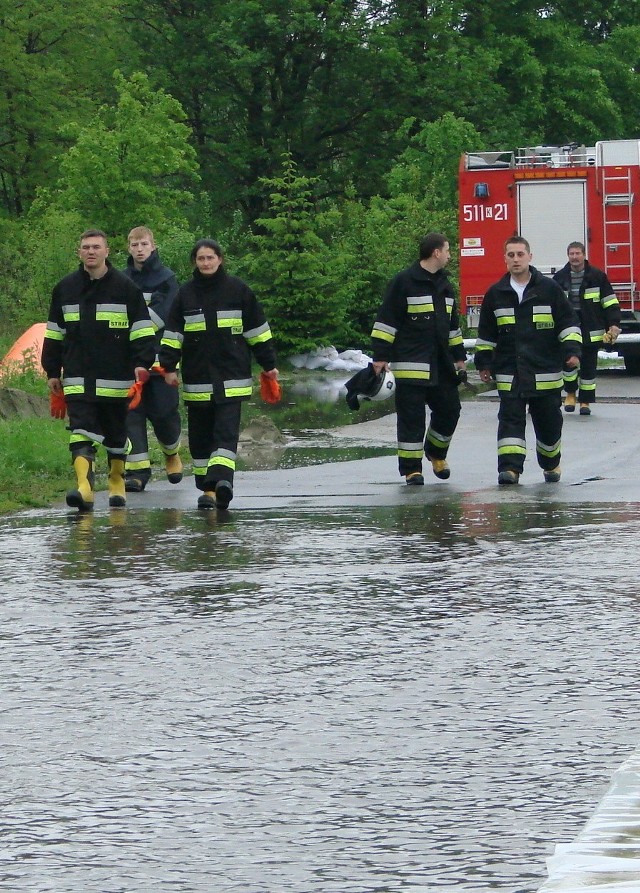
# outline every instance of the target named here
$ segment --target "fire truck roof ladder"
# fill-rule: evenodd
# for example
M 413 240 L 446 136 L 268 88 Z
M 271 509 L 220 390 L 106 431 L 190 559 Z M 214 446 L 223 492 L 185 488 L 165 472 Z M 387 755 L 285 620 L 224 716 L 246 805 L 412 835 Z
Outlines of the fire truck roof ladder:
M 632 206 L 634 202 L 634 194 L 631 190 L 631 171 L 629 167 L 625 169 L 621 168 L 614 174 L 608 174 L 607 169 L 602 169 L 602 189 L 604 208 L 603 222 L 604 226 L 605 270 L 617 292 L 628 293 L 632 304 L 635 290 L 633 279 L 633 229 Z

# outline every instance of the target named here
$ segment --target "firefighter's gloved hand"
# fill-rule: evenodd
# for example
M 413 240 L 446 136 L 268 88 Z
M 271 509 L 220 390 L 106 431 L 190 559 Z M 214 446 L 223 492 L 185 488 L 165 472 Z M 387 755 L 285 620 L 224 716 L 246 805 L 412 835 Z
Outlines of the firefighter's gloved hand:
M 138 380 L 128 389 L 127 396 L 129 401 L 128 406 L 128 410 L 134 410 L 140 405 L 144 383 Z
M 614 345 L 621 331 L 617 326 L 611 326 L 605 333 L 603 337 L 603 343 L 610 345 Z
M 476 386 L 471 383 L 468 379 L 468 374 L 466 368 L 456 368 L 456 374 L 457 382 L 458 386 L 462 385 L 465 389 L 469 391 L 473 394 L 477 394 L 477 390 Z
M 281 400 L 282 394 L 281 386 L 276 378 L 262 371 L 260 375 L 260 394 L 263 401 L 273 404 L 277 403 Z
M 129 400 L 128 409 L 133 410 L 139 406 L 142 398 L 142 393 L 144 385 L 149 381 L 150 376 L 150 372 L 143 367 L 136 367 L 135 371 L 136 379 L 135 383 L 129 388 L 127 395 Z
M 67 411 L 64 393 L 50 393 L 50 412 L 52 417 L 56 419 L 64 419 Z

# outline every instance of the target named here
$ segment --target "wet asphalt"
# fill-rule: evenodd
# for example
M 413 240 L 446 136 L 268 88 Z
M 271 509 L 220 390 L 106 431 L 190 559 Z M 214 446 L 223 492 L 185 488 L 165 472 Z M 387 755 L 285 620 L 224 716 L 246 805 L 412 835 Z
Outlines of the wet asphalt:
M 229 511 L 276 509 L 320 510 L 348 506 L 393 506 L 405 504 L 410 500 L 438 501 L 463 494 L 466 502 L 490 503 L 538 501 L 615 504 L 640 502 L 640 379 L 618 370 L 598 376 L 598 401 L 592 407 L 592 416 L 563 413 L 562 478 L 558 484 L 545 484 L 535 459 L 535 438 L 530 421 L 527 430 L 528 457 L 518 486 L 498 488 L 496 462 L 497 392 L 488 392 L 464 401 L 462 415 L 449 452 L 450 480 L 442 481 L 433 476 L 427 462 L 424 487 L 407 487 L 398 473 L 394 455 L 308 466 L 260 471 L 241 471 L 236 474 L 235 493 Z M 197 494 L 193 477 L 187 475 L 178 486 L 159 478 L 153 480 L 144 493 L 127 495 L 128 509 L 159 508 L 196 510 Z M 321 432 L 338 445 L 391 448 L 395 445 L 395 413 L 380 419 Z M 106 493 L 96 494 L 96 511 L 107 507 Z

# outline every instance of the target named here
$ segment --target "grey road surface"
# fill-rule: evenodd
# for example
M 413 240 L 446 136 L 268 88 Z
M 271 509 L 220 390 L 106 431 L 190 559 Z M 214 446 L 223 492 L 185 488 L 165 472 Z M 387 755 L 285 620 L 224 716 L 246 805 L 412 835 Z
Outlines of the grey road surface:
M 394 455 L 288 469 L 238 472 L 232 510 L 276 508 L 314 509 L 348 505 L 397 505 L 412 500 L 441 500 L 447 491 L 453 495 L 463 493 L 466 501 L 491 502 L 515 501 L 592 502 L 621 503 L 640 502 L 640 379 L 615 373 L 598 377 L 598 400 L 590 417 L 563 413 L 562 478 L 560 484 L 545 484 L 535 458 L 535 437 L 530 423 L 527 432 L 528 455 L 519 486 L 498 488 L 496 462 L 497 398 L 491 392 L 464 403 L 462 416 L 449 453 L 451 476 L 447 482 L 434 478 L 427 463 L 424 488 L 408 488 L 399 476 Z M 195 509 L 197 494 L 192 477 L 186 477 L 178 487 L 156 479 L 144 494 L 128 494 L 128 507 Z M 391 447 L 395 444 L 395 414 L 391 414 L 379 420 L 346 426 L 327 433 L 338 444 Z M 98 493 L 96 509 L 105 508 L 106 496 Z

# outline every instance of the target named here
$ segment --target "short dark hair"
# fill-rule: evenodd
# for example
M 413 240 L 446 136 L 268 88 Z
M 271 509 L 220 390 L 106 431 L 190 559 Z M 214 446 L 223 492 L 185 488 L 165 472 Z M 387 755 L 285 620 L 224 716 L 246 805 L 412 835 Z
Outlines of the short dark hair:
M 108 247 L 108 238 L 105 232 L 99 229 L 94 228 L 86 230 L 81 234 L 80 239 L 80 243 L 88 238 L 102 238 Z
M 190 257 L 191 262 L 195 263 L 196 258 L 198 251 L 202 248 L 208 248 L 213 250 L 220 258 L 224 260 L 224 256 L 220 245 L 216 240 L 208 238 L 203 238 L 196 242 L 191 252 Z
M 525 246 L 528 253 L 531 253 L 531 248 L 528 240 L 521 236 L 513 236 L 505 240 L 504 245 L 504 252 L 506 253 L 507 246 L 511 244 L 519 244 Z
M 421 239 L 419 247 L 419 260 L 426 260 L 432 256 L 437 249 L 442 249 L 449 240 L 444 234 L 436 232 L 430 232 Z
M 586 249 L 584 244 L 578 241 L 572 241 L 567 247 L 567 254 L 570 249 L 579 249 L 586 254 Z

